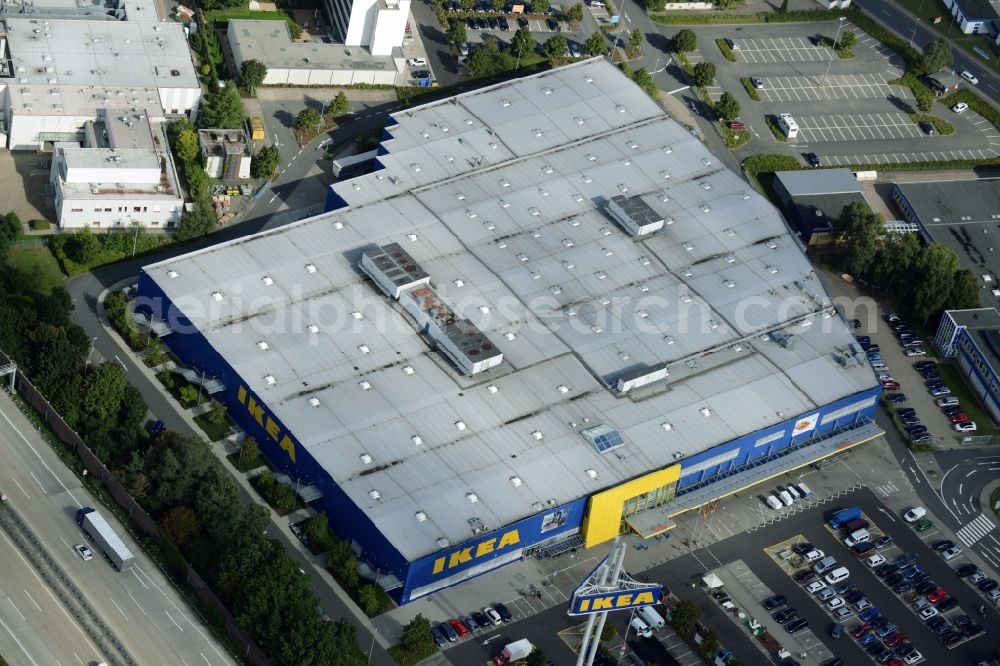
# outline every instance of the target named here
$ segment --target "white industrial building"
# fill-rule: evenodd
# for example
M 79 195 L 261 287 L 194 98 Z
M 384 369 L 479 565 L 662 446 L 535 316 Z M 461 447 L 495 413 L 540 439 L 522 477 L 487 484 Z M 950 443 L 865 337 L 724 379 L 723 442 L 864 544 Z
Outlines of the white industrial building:
M 61 20 L 5 18 L 5 39 L 0 39 L 0 56 L 10 64 L 5 78 L 0 78 L 0 137 L 11 150 L 41 150 L 49 143 L 81 140 L 85 122 L 96 119 L 99 108 L 120 107 L 141 113 L 154 122 L 165 118 L 196 115 L 201 91 L 183 28 L 180 24 L 135 21 Z
M 393 49 L 402 46 L 410 10 L 410 0 L 326 0 L 325 4 L 330 20 L 346 46 L 358 46 L 367 48 L 374 55 L 390 55 Z
M 230 20 L 228 30 L 228 38 L 237 68 L 246 60 L 254 59 L 262 62 L 268 69 L 263 85 L 349 85 L 358 83 L 396 85 L 405 68 L 401 51 L 397 48 L 394 55 L 375 56 L 361 49 L 317 42 L 293 42 L 287 22 L 262 20 Z
M 326 515 L 335 532 L 354 546 L 367 576 L 404 604 L 534 554 L 540 557 L 603 544 L 623 532 L 650 539 L 672 529 L 674 516 L 879 436 L 873 417 L 882 387 L 822 283 L 776 209 L 610 62 L 594 58 L 399 111 L 387 121 L 374 172 L 333 185 L 323 214 L 144 267 L 139 278 L 139 298 L 177 360 L 221 386 L 214 395 L 309 504 Z M 579 558 L 603 556 L 604 547 Z
M 183 198 L 179 188 L 177 174 L 160 124 L 151 125 L 145 114 L 132 112 L 127 109 L 100 109 L 97 121 L 86 121 L 83 142 L 56 142 L 54 148 L 50 181 L 54 189 L 57 223 L 64 229 L 88 227 L 95 229 L 121 228 L 136 224 L 150 228 L 172 228 L 178 224 L 183 211 Z

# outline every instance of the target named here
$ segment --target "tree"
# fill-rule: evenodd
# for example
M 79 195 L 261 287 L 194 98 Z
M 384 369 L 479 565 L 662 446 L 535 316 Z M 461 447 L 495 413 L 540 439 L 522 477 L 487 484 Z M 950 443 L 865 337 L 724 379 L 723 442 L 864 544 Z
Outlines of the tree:
M 592 34 L 593 35 L 584 42 L 584 52 L 591 56 L 597 56 L 607 53 L 608 47 L 604 34 L 599 31 Z
M 857 40 L 856 35 L 853 29 L 845 29 L 841 34 L 836 48 L 839 49 L 850 50 L 855 45 Z
M 84 227 L 74 233 L 70 247 L 70 258 L 75 262 L 79 264 L 88 264 L 96 259 L 101 250 L 101 246 L 100 242 L 89 227 Z
M 259 455 L 259 446 L 256 439 L 252 436 L 246 436 L 241 444 L 239 458 L 241 462 L 247 460 L 256 460 Z
M 182 386 L 179 390 L 179 394 L 181 403 L 186 406 L 191 406 L 195 404 L 199 398 L 199 393 L 198 388 L 190 385 Z
M 612 640 L 616 635 L 616 630 L 613 623 L 606 623 L 602 630 L 600 637 L 599 637 L 601 642 L 606 642 Z
M 215 425 L 221 426 L 225 424 L 227 419 L 227 414 L 225 405 L 218 401 L 213 399 L 210 403 L 210 410 L 208 414 L 208 420 Z
M 666 5 L 666 0 L 646 0 L 646 8 L 648 13 L 661 13 L 665 11 Z
M 457 47 L 459 47 L 468 41 L 466 27 L 464 23 L 458 19 L 449 20 L 449 26 L 446 33 L 448 40 Z
M 716 654 L 720 647 L 720 644 L 716 632 L 709 630 L 703 638 L 703 641 L 700 647 L 703 654 L 711 658 Z
M 358 591 L 358 603 L 365 614 L 371 617 L 377 614 L 381 609 L 381 601 L 378 594 L 376 586 L 372 584 L 365 584 Z
M 401 642 L 411 653 L 420 655 L 433 653 L 436 648 L 430 622 L 420 614 L 419 614 L 403 627 L 402 638 Z
M 672 40 L 673 44 L 673 48 L 676 52 L 681 53 L 691 52 L 697 49 L 697 41 L 695 33 L 689 29 L 682 29 L 675 34 Z
M 251 175 L 256 178 L 270 178 L 274 173 L 280 161 L 280 153 L 277 147 L 272 145 L 260 147 L 251 164 Z
M 494 56 L 490 54 L 489 50 L 486 46 L 472 50 L 466 61 L 466 69 L 471 78 L 483 78 L 493 75 L 496 71 L 496 61 Z
M 178 240 L 183 241 L 210 233 L 218 224 L 218 219 L 212 207 L 211 199 L 203 192 L 197 195 L 190 211 L 184 210 L 176 235 Z
M 491 4 L 493 11 L 498 12 L 502 12 L 504 5 L 504 0 L 492 0 Z
M 347 589 L 352 590 L 356 588 L 360 578 L 358 563 L 348 543 L 339 540 L 330 551 L 327 560 L 327 566 L 333 574 Z
M 584 12 L 584 9 L 582 3 L 576 3 L 569 8 L 565 13 L 567 20 L 572 23 L 576 23 L 582 21 Z
M 521 58 L 528 54 L 532 53 L 536 47 L 536 43 L 529 30 L 524 28 L 516 30 L 513 36 L 510 45 L 510 50 L 516 57 Z
M 644 38 L 642 33 L 640 29 L 636 28 L 630 33 L 628 42 L 630 47 L 637 49 L 641 46 Z
M 159 337 L 151 336 L 148 341 L 144 355 L 144 360 L 149 367 L 155 367 L 160 365 L 167 360 L 167 356 L 165 348 Z
M 302 130 L 315 129 L 322 122 L 322 118 L 319 112 L 315 108 L 307 107 L 298 113 L 295 122 L 295 127 Z
M 733 95 L 728 92 L 723 92 L 719 99 L 715 105 L 715 110 L 721 120 L 731 120 L 739 117 L 740 113 L 740 104 Z
M 961 269 L 954 274 L 946 305 L 950 309 L 969 309 L 981 307 L 980 300 L 980 289 L 976 275 L 971 270 Z
M 682 634 L 687 634 L 698 620 L 699 615 L 699 611 L 696 605 L 689 600 L 681 600 L 675 608 L 671 612 L 671 621 L 675 629 Z
M 0 215 L 0 259 L 6 256 L 7 252 L 10 248 L 20 237 L 23 231 L 21 222 L 15 213 L 9 213 L 6 215 Z
M 565 38 L 561 35 L 554 35 L 547 40 L 543 45 L 542 49 L 546 56 L 550 58 L 557 58 L 564 57 L 567 51 L 567 43 Z
M 646 91 L 649 95 L 655 99 L 658 99 L 658 93 L 654 83 L 652 75 L 644 68 L 640 68 L 632 73 L 631 77 L 634 82 Z
M 242 84 L 250 93 L 253 97 L 256 89 L 263 84 L 268 72 L 266 65 L 255 59 L 244 60 L 240 67 L 239 79 Z
M 847 246 L 844 258 L 844 267 L 847 272 L 857 276 L 864 274 L 872 264 L 877 250 L 876 244 L 885 227 L 882 216 L 873 212 L 866 203 L 856 202 L 844 207 L 833 227 L 838 236 L 838 242 Z
M 873 281 L 887 291 L 891 289 L 894 283 L 899 280 L 905 280 L 900 283 L 899 296 L 904 299 L 909 299 L 908 289 L 911 283 L 904 278 L 909 275 L 921 250 L 921 244 L 916 234 L 908 233 L 892 233 L 887 236 L 879 251 L 877 260 L 871 268 L 872 277 Z
M 952 65 L 953 59 L 950 45 L 943 37 L 939 37 L 925 47 L 921 62 L 921 68 L 925 74 L 932 74 L 944 68 Z
M 162 527 L 178 547 L 182 547 L 192 539 L 198 536 L 201 531 L 201 524 L 198 517 L 191 508 L 184 506 L 176 506 L 166 511 L 160 521 Z
M 735 8 L 744 2 L 744 0 L 715 0 L 718 7 L 723 10 L 727 10 Z
M 927 113 L 931 111 L 935 98 L 933 93 L 925 87 L 914 87 L 914 93 L 916 106 L 918 111 L 922 113 Z
M 550 6 L 549 0 L 535 0 L 531 3 L 534 14 L 538 15 L 542 15 L 547 14 Z
M 696 86 L 704 88 L 712 85 L 716 76 L 716 68 L 714 64 L 709 62 L 700 62 L 693 66 L 693 79 Z
M 175 146 L 178 158 L 185 162 L 190 162 L 195 160 L 200 154 L 200 148 L 198 134 L 192 129 L 185 129 L 177 135 Z
M 535 647 L 528 656 L 526 662 L 526 666 L 547 666 L 548 660 L 543 651 L 536 647 Z
M 107 421 L 116 417 L 119 411 L 126 392 L 125 372 L 123 367 L 116 363 L 103 363 L 96 366 L 92 365 L 84 380 L 84 391 L 80 397 L 82 413 L 87 414 L 100 421 Z
M 218 88 L 209 96 L 208 103 L 203 106 L 199 113 L 198 121 L 201 128 L 225 129 L 238 129 L 242 127 L 244 122 L 244 110 L 236 88 L 232 85 L 225 85 Z
M 914 310 L 918 317 L 925 321 L 945 306 L 950 296 L 953 280 L 959 269 L 958 257 L 950 248 L 939 243 L 931 243 L 923 248 L 915 263 L 914 280 L 915 285 L 913 303 Z
M 342 91 L 340 91 L 331 102 L 328 108 L 331 113 L 338 115 L 346 113 L 349 109 L 349 103 L 346 94 Z

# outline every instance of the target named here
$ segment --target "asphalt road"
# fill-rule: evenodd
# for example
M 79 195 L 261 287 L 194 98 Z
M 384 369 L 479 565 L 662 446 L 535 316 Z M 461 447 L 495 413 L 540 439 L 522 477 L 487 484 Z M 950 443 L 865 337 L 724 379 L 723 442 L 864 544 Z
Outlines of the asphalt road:
M 126 572 L 116 572 L 91 545 L 95 557 L 86 563 L 72 550 L 74 544 L 87 542 L 74 521 L 75 511 L 85 504 L 101 508 L 6 396 L 0 396 L 0 458 L 4 459 L 0 483 L 10 502 L 56 563 L 61 567 L 138 664 L 176 663 L 231 664 L 235 663 L 152 561 L 147 558 L 111 514 L 101 511 L 138 557 L 134 565 Z M 92 642 L 17 547 L 4 535 L 0 542 L 0 593 L 5 598 L 0 605 L 0 651 L 10 665 L 94 663 L 111 659 Z
M 950 504 L 949 510 L 954 509 L 951 515 L 966 525 L 958 533 L 960 545 L 964 548 L 972 548 L 992 564 L 994 568 L 1000 570 L 1000 541 L 994 520 L 988 515 L 991 511 L 980 503 L 981 492 L 987 483 L 1000 477 L 1000 456 L 992 449 L 970 449 L 937 452 L 935 456 L 945 473 L 942 478 L 940 494 Z
M 878 21 L 901 37 L 909 41 L 912 35 L 914 48 L 922 49 L 941 35 L 923 22 L 916 22 L 916 17 L 890 0 L 854 0 L 855 3 Z M 961 49 L 953 48 L 954 62 L 953 68 L 957 71 L 968 70 L 976 74 L 979 80 L 978 92 L 989 100 L 995 105 L 1000 106 L 1000 78 L 984 66 L 983 60 L 977 60 Z

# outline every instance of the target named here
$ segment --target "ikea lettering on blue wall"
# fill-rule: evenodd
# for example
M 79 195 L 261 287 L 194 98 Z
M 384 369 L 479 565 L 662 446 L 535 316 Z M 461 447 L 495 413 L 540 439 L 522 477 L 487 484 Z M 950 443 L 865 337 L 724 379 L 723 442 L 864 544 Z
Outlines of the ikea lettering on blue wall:
M 569 611 L 569 615 L 578 615 L 596 613 L 605 611 L 629 609 L 658 603 L 662 597 L 662 588 L 655 586 L 651 587 L 597 594 L 582 594 L 574 597 Z
M 436 575 L 450 569 L 454 569 L 484 556 L 502 551 L 520 543 L 521 539 L 517 529 L 513 529 L 504 533 L 499 537 L 492 537 L 470 546 L 454 551 L 449 555 L 436 558 L 433 565 L 432 573 Z
M 287 433 L 283 431 L 279 424 L 265 409 L 263 404 L 257 402 L 244 386 L 240 386 L 237 393 L 237 400 L 246 407 L 248 412 L 280 448 L 285 450 L 292 462 L 296 462 L 296 451 L 294 443 Z

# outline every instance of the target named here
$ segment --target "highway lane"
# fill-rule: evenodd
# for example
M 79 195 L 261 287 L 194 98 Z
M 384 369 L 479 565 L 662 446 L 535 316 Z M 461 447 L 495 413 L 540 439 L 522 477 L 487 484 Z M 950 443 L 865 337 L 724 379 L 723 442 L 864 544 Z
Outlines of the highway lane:
M 917 17 L 890 0 L 854 0 L 856 4 L 879 22 L 908 42 L 912 39 L 913 46 L 920 50 L 942 35 L 922 21 L 917 22 Z M 952 48 L 954 59 L 953 68 L 957 71 L 968 70 L 974 73 L 979 80 L 979 85 L 974 87 L 980 95 L 984 96 L 996 106 L 1000 106 L 1000 78 L 986 64 L 985 59 L 977 59 L 960 48 Z
M 55 562 L 66 574 L 137 662 L 144 664 L 175 663 L 230 664 L 235 663 L 157 568 L 106 510 L 101 510 L 138 557 L 131 570 L 118 573 L 95 551 L 93 560 L 85 563 L 71 547 L 86 540 L 73 520 L 77 507 L 88 505 L 100 507 L 5 394 L 0 396 L 0 457 L 6 462 L 0 475 L 0 483 L 11 504 Z M 25 558 L 6 536 L 0 542 L 4 574 L 0 579 L 0 588 L 7 597 L 7 605 L 0 604 L 1 641 L 6 633 L 15 646 L 3 654 L 15 663 L 88 663 L 106 658 L 79 628 Z

